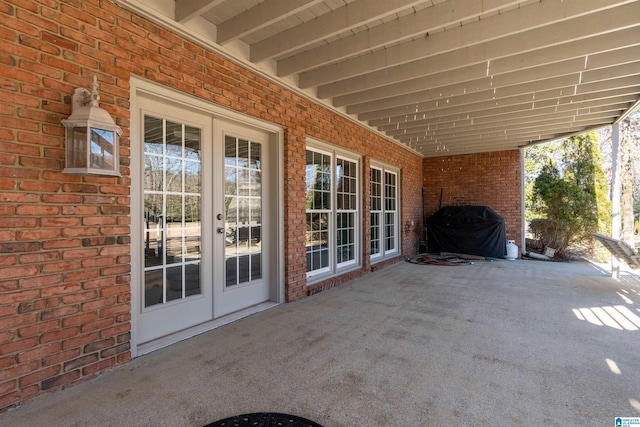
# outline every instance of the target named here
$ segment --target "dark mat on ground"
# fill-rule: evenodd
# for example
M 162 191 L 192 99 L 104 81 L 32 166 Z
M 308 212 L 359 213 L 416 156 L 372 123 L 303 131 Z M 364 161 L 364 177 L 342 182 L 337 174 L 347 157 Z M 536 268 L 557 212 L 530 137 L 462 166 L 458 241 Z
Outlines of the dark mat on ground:
M 423 265 L 453 266 L 459 266 L 468 265 L 472 263 L 465 259 L 459 257 L 453 256 L 448 256 L 432 254 L 420 254 L 409 257 L 405 260 L 411 263 Z
M 205 427 L 268 427 L 272 426 L 293 427 L 323 427 L 317 423 L 304 418 L 293 415 L 276 413 L 253 413 L 251 414 L 245 414 L 227 418 L 204 426 Z

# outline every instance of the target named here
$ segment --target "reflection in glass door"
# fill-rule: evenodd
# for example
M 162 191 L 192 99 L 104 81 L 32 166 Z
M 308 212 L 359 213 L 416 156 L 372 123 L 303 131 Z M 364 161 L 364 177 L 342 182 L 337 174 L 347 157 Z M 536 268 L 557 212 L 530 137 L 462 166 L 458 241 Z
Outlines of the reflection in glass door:
M 225 135 L 225 183 L 224 188 L 225 196 L 224 200 L 225 214 L 225 288 L 242 285 L 262 278 L 262 241 L 261 237 L 262 219 L 262 148 L 260 143 L 232 136 Z
M 200 276 L 201 250 L 201 129 L 163 119 L 145 115 L 144 120 L 144 291 L 144 307 L 167 303 L 201 293 Z

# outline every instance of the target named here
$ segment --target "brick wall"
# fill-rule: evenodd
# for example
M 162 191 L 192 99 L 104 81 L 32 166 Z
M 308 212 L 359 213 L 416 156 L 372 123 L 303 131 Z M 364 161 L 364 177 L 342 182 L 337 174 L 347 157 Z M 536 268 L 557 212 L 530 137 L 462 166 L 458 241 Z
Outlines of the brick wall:
M 285 291 L 288 302 L 311 293 L 306 284 L 304 179 L 306 135 L 358 152 L 363 156 L 362 193 L 368 195 L 368 168 L 372 158 L 401 168 L 402 232 L 403 255 L 415 253 L 415 223 L 420 220 L 422 161 L 419 157 L 217 55 L 105 0 L 35 1 L 0 1 L 0 261 L 0 411 L 127 362 L 130 358 L 130 254 L 129 81 L 132 74 L 234 110 L 275 123 L 285 128 L 284 142 L 285 188 Z M 64 130 L 59 121 L 70 115 L 70 97 L 76 87 L 89 87 L 94 73 L 99 78 L 101 107 L 109 111 L 123 131 L 120 152 L 122 178 L 79 177 L 62 174 L 64 154 Z M 366 255 L 361 269 L 316 285 L 314 292 L 369 272 L 369 261 Z M 368 247 L 368 197 L 364 197 L 364 248 Z
M 425 191 L 425 200 L 426 214 L 431 215 L 439 209 L 442 189 L 442 206 L 480 205 L 488 206 L 505 219 L 506 235 L 507 239 L 514 240 L 519 247 L 522 235 L 522 208 L 521 204 L 520 153 L 517 149 L 508 151 L 492 152 L 480 154 L 427 158 L 423 159 L 423 184 Z

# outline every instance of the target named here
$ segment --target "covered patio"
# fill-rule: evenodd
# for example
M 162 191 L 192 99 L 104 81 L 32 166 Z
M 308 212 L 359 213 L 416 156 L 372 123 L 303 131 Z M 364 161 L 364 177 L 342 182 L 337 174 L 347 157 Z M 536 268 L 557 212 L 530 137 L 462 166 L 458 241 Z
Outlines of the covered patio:
M 62 425 L 123 426 L 202 426 L 236 414 L 259 412 L 283 412 L 305 417 L 326 427 L 355 426 L 530 425 L 569 425 L 592 426 L 612 425 L 616 416 L 637 416 L 640 411 L 640 374 L 636 360 L 640 350 L 640 276 L 624 270 L 619 281 L 612 278 L 605 268 L 584 262 L 567 263 L 494 260 L 456 267 L 428 266 L 403 262 L 303 300 L 279 306 L 149 354 L 101 377 L 43 398 L 3 416 L 2 424 L 15 426 Z
M 629 338 L 639 327 L 637 276 L 626 275 L 621 283 L 591 265 L 496 261 L 451 268 L 404 263 L 424 244 L 426 218 L 445 206 L 484 206 L 504 218 L 505 237 L 526 251 L 523 189 L 524 147 L 606 126 L 616 127 L 640 103 L 640 0 L 103 0 L 27 2 L 0 0 L 1 29 L 0 147 L 0 425 L 202 425 L 239 413 L 265 411 L 296 413 L 327 426 L 481 424 L 606 424 L 615 416 L 638 415 L 637 341 Z M 108 119 L 97 126 L 86 109 Z

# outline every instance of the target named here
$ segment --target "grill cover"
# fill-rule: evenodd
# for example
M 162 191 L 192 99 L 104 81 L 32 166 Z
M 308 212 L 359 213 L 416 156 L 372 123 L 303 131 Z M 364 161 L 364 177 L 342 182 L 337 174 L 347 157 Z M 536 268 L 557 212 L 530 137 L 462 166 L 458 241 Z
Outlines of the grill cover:
M 442 208 L 427 219 L 428 249 L 432 253 L 448 252 L 498 258 L 506 257 L 506 235 L 504 219 L 489 207 L 483 206 L 448 206 Z

